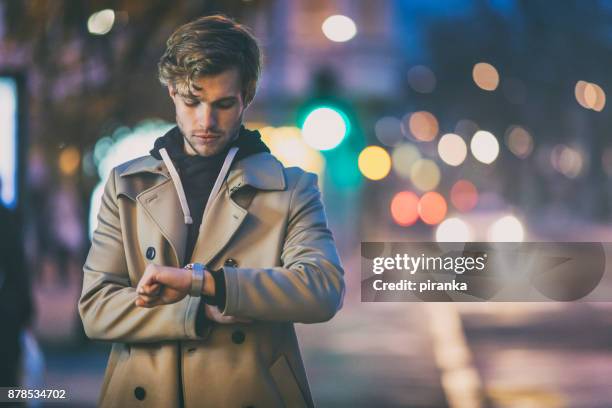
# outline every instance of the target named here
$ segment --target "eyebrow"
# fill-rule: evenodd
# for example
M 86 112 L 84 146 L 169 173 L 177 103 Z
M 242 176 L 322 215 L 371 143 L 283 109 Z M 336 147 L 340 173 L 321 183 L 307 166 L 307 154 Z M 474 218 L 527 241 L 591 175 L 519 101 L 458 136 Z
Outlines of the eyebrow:
M 238 99 L 236 96 L 230 95 L 229 96 L 225 96 L 217 99 L 209 103 L 214 104 L 227 101 L 233 101 Z M 195 95 L 181 95 L 183 98 L 192 101 L 196 100 L 200 101 L 200 98 Z

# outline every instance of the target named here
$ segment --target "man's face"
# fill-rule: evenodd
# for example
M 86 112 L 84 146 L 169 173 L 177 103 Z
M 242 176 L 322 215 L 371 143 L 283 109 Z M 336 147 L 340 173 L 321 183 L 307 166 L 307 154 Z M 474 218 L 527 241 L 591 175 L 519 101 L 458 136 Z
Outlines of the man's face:
M 169 86 L 169 92 L 176 109 L 176 122 L 184 137 L 186 143 L 184 144 L 185 152 L 190 155 L 211 156 L 224 150 L 237 136 L 242 120 L 245 107 L 241 91 L 241 83 L 239 71 L 234 67 L 216 75 L 204 76 L 193 81 L 200 90 L 193 93 L 197 97 L 193 99 L 188 95 L 179 94 L 174 87 Z

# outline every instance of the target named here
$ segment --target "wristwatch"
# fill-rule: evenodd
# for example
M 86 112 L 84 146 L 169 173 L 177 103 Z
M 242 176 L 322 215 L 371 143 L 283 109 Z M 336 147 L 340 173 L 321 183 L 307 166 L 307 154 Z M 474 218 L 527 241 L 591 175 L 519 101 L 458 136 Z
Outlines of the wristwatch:
M 191 288 L 189 294 L 193 297 L 200 297 L 202 294 L 202 290 L 204 286 L 205 270 L 205 265 L 198 263 L 190 263 L 183 268 L 187 269 L 192 270 L 192 275 Z

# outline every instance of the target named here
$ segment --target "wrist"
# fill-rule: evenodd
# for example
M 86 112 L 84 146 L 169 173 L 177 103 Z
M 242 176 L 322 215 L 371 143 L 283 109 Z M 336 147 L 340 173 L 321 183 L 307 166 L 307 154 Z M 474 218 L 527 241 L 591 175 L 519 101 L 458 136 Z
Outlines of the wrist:
M 201 291 L 202 295 L 207 296 L 215 296 L 216 291 L 215 290 L 215 279 L 212 273 L 206 268 L 204 271 L 204 283 Z
M 206 269 L 204 265 L 197 263 L 185 265 L 185 269 L 191 270 L 191 284 L 189 292 L 189 296 L 197 297 L 201 296 L 206 280 Z

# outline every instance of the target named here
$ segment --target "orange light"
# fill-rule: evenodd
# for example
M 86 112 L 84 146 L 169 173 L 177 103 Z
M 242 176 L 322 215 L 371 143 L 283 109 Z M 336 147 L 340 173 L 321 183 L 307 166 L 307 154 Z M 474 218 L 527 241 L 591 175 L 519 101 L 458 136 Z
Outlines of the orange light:
M 431 141 L 435 139 L 438 134 L 439 128 L 438 122 L 435 116 L 429 112 L 425 111 L 421 111 L 411 114 L 408 120 L 408 127 L 411 133 L 417 140 L 424 141 Z
M 417 209 L 419 201 L 418 197 L 415 193 L 408 191 L 403 191 L 396 194 L 391 201 L 390 210 L 394 222 L 401 226 L 409 226 L 415 223 L 419 217 Z
M 585 108 L 594 110 L 599 112 L 602 111 L 605 106 L 606 100 L 606 95 L 604 90 L 597 84 L 584 81 L 578 81 L 575 86 L 575 96 L 579 104 Z
M 458 210 L 463 212 L 467 212 L 473 209 L 476 205 L 478 201 L 478 192 L 474 184 L 469 181 L 465 180 L 460 180 L 455 183 L 451 189 L 450 195 L 450 199 L 452 203 Z
M 445 199 L 437 192 L 429 192 L 424 194 L 419 201 L 417 208 L 419 214 L 424 223 L 431 225 L 435 225 L 441 222 L 445 218 L 447 211 L 447 204 Z
M 73 146 L 69 146 L 62 150 L 59 156 L 58 164 L 61 172 L 65 175 L 69 176 L 73 176 L 78 170 L 81 158 L 79 150 Z
M 484 90 L 491 91 L 495 90 L 499 84 L 499 73 L 493 65 L 483 62 L 481 62 L 474 65 L 472 75 L 473 79 L 477 86 Z

